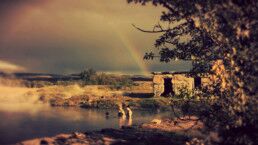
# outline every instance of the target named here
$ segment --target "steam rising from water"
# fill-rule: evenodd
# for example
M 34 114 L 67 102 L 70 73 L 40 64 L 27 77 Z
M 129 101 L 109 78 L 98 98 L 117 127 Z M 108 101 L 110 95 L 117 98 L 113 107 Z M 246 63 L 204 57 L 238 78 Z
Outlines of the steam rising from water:
M 22 87 L 18 86 L 4 86 L 0 84 L 0 111 L 17 112 L 24 112 L 35 113 L 41 109 L 43 107 L 47 107 L 47 105 L 43 105 L 43 104 L 39 102 L 39 95 L 37 94 L 35 89 Z

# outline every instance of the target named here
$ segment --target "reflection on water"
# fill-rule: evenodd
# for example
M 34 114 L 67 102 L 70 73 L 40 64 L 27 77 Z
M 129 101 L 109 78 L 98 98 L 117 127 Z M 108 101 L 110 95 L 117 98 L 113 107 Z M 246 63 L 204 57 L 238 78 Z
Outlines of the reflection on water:
M 6 144 L 15 143 L 20 141 L 38 137 L 52 136 L 61 133 L 69 133 L 77 131 L 82 131 L 82 132 L 95 130 L 99 130 L 105 128 L 118 128 L 121 120 L 117 116 L 117 111 L 105 110 L 88 109 L 72 108 L 59 108 L 43 107 L 40 109 L 38 109 L 36 113 L 16 111 L 0 111 L 0 116 L 1 120 L 0 125 L 0 144 Z M 171 115 L 167 112 L 156 114 L 158 113 L 143 111 L 133 111 L 133 119 L 125 119 L 121 121 L 127 121 L 127 124 L 131 124 L 135 125 L 150 121 L 155 118 L 160 118 Z M 106 115 L 108 111 L 108 116 Z

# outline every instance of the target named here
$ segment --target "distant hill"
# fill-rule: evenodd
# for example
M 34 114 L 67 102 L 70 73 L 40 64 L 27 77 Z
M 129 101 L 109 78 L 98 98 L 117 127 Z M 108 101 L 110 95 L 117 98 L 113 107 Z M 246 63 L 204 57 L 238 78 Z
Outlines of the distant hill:
M 10 74 L 2 72 L 0 72 L 0 77 L 11 78 L 15 78 L 30 81 L 47 81 L 51 82 L 64 81 L 73 81 L 80 80 L 80 75 L 78 74 L 72 74 L 66 75 L 58 74 L 40 73 L 14 73 Z M 151 76 L 133 75 L 128 76 L 134 81 L 152 81 L 152 77 Z

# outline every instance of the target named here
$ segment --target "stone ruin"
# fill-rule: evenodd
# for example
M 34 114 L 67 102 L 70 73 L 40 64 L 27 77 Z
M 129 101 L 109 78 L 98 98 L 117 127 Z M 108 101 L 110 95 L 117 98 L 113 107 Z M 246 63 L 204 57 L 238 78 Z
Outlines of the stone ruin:
M 194 90 L 194 88 L 199 87 L 203 84 L 205 79 L 198 77 L 196 78 L 190 77 L 186 74 L 189 72 L 157 72 L 153 73 L 153 92 L 156 97 L 159 96 L 165 96 L 179 94 L 181 89 L 184 88 L 188 90 Z

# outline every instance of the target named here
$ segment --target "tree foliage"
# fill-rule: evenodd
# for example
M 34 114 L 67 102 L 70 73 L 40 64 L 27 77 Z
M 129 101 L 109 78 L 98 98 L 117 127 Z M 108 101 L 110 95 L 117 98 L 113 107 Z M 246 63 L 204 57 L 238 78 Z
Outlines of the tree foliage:
M 95 70 L 91 68 L 89 69 L 87 69 L 81 72 L 80 75 L 81 80 L 82 80 L 86 83 L 95 83 L 93 82 L 92 82 L 94 77 L 96 77 L 96 75 L 97 75 Z
M 150 3 L 156 6 L 161 6 L 166 9 L 161 15 L 160 19 L 163 23 L 155 25 L 153 30 L 147 31 L 135 26 L 138 29 L 144 32 L 155 33 L 160 33 L 160 37 L 155 41 L 155 47 L 159 49 L 159 54 L 150 53 L 146 53 L 144 59 L 152 59 L 158 56 L 162 62 L 168 62 L 175 59 L 190 60 L 193 62 L 193 66 L 192 75 L 199 75 L 204 73 L 208 74 L 212 83 L 201 91 L 201 98 L 206 101 L 209 105 L 205 105 L 198 113 L 199 118 L 211 129 L 217 130 L 223 139 L 222 144 L 255 144 L 258 140 L 258 101 L 257 96 L 258 88 L 258 81 L 257 77 L 258 71 L 257 61 L 258 55 L 257 46 L 258 38 L 258 4 L 257 0 L 128 0 L 128 2 L 135 2 L 143 5 Z M 217 98 L 216 101 L 210 102 L 210 97 Z

